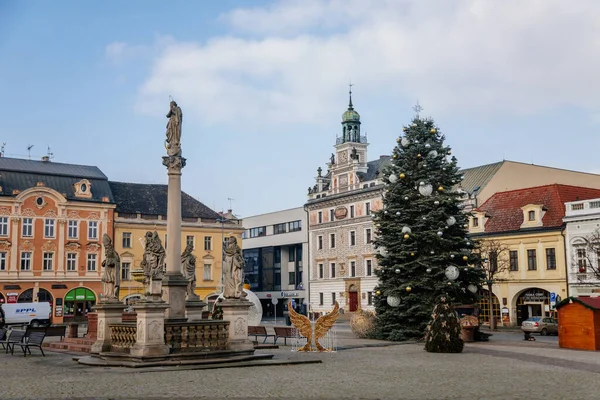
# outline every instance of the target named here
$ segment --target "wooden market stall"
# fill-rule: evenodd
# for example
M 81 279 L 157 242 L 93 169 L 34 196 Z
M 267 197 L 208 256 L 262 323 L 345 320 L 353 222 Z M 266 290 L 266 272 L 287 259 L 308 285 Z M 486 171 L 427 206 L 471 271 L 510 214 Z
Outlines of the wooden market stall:
M 557 304 L 559 329 L 559 347 L 564 348 L 587 350 L 600 350 L 600 297 L 569 297 Z

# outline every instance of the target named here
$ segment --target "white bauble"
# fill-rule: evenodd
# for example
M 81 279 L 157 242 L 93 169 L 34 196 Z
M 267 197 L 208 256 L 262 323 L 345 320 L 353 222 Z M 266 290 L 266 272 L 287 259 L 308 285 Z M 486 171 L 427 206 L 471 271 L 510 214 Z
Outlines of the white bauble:
M 399 297 L 395 296 L 388 296 L 386 300 L 389 306 L 393 307 L 397 307 L 400 305 L 401 301 Z
M 402 229 L 402 233 L 411 233 L 411 228 L 407 227 L 409 226 L 404 226 Z
M 259 326 L 263 315 L 263 309 L 260 300 L 255 293 L 247 289 L 243 289 L 246 294 L 247 294 L 246 299 L 250 301 L 252 305 L 248 310 L 248 326 Z M 217 301 L 224 299 L 223 294 L 219 294 Z
M 478 289 L 476 285 L 470 284 L 470 286 L 469 284 L 467 288 L 470 292 L 474 293 L 477 293 Z
M 404 137 L 403 137 L 400 142 L 403 147 L 405 147 L 409 145 L 410 144 L 410 140 L 408 138 Z
M 388 179 L 390 183 L 394 183 L 396 182 L 398 178 L 395 174 L 391 174 L 388 178 Z
M 459 276 L 459 269 L 455 266 L 448 266 L 445 270 L 445 274 L 448 279 L 452 281 L 457 279 Z
M 434 158 L 438 156 L 438 152 L 435 150 L 433 150 L 428 153 L 429 157 L 430 157 Z
M 431 184 L 425 184 L 422 182 L 423 184 L 419 186 L 419 193 L 424 196 L 429 196 L 432 194 L 433 190 L 433 188 Z
M 455 225 L 456 221 L 455 217 L 451 216 L 446 220 L 446 224 L 449 226 Z

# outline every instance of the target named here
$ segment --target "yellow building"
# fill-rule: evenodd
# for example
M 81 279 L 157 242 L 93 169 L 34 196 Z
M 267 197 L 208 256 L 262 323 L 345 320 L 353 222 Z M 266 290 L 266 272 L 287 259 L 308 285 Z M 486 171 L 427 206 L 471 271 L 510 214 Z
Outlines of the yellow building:
M 497 321 L 501 321 L 503 325 L 520 325 L 522 321 L 532 316 L 552 316 L 556 296 L 563 298 L 567 296 L 567 265 L 565 253 L 565 234 L 563 220 L 565 213 L 565 202 L 600 197 L 600 189 L 555 184 L 496 193 L 474 211 L 470 221 L 469 230 L 471 237 L 480 239 L 484 255 L 487 259 L 486 270 L 495 268 L 498 272 L 494 278 L 493 293 L 494 313 Z M 490 310 L 487 290 L 483 290 L 481 304 L 483 323 L 489 323 Z
M 166 249 L 167 205 L 167 185 L 109 182 L 116 204 L 116 210 L 114 220 L 114 245 L 121 258 L 121 273 L 120 298 L 129 303 L 138 299 L 143 290 L 142 284 L 133 280 L 131 276 L 131 270 L 139 268 L 144 250 L 144 237 L 147 231 L 157 231 Z M 232 215 L 222 215 L 212 210 L 194 198 L 182 192 L 182 253 L 188 243 L 192 243 L 194 247 L 193 253 L 196 257 L 196 293 L 204 300 L 209 295 L 220 291 L 222 275 L 222 250 L 223 237 L 235 235 L 241 247 L 241 237 L 244 229 Z

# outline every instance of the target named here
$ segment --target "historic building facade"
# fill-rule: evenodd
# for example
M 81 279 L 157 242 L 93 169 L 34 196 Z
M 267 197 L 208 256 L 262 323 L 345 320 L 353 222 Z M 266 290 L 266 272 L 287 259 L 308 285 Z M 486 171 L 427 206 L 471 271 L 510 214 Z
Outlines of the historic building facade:
M 164 247 L 166 248 L 167 210 L 167 185 L 127 183 L 110 181 L 109 184 L 116 203 L 115 222 L 115 250 L 119 253 L 121 261 L 121 277 L 120 298 L 130 304 L 139 299 L 143 289 L 143 284 L 132 280 L 131 270 L 139 268 L 144 250 L 144 238 L 147 231 L 157 231 Z M 194 249 L 193 253 L 196 257 L 196 294 L 203 299 L 219 290 L 222 280 L 222 250 L 223 237 L 235 235 L 240 243 L 243 230 L 239 221 L 226 215 L 219 214 L 182 191 L 182 252 L 188 244 L 192 244 Z
M 342 114 L 342 136 L 336 139 L 335 153 L 331 155 L 326 175 L 319 167 L 316 183 L 308 192 L 308 201 L 305 207 L 308 213 L 310 267 L 310 309 L 315 312 L 325 312 L 330 310 L 336 300 L 345 311 L 352 312 L 362 308 L 370 308 L 373 304 L 373 291 L 377 281 L 375 271 L 377 264 L 372 243 L 374 231 L 371 213 L 382 208 L 381 183 L 378 177 L 383 166 L 389 161 L 389 157 L 383 157 L 374 161 L 368 161 L 368 144 L 366 136 L 361 134 L 361 126 L 360 115 L 354 109 L 350 92 L 349 108 Z
M 470 236 L 481 240 L 483 249 L 497 249 L 496 255 L 487 254 L 489 268 L 493 267 L 498 271 L 493 289 L 493 307 L 496 319 L 506 325 L 518 325 L 530 316 L 551 316 L 557 298 L 563 298 L 568 295 L 567 286 L 568 257 L 565 251 L 565 226 L 563 222 L 565 215 L 565 204 L 576 199 L 581 200 L 597 198 L 600 194 L 600 189 L 555 184 L 496 193 L 474 211 L 469 223 Z M 488 320 L 490 312 L 488 293 L 484 291 L 481 304 L 484 321 Z M 486 247 L 486 243 L 495 242 L 494 247 Z
M 0 302 L 48 302 L 52 305 L 53 323 L 59 323 L 86 318 L 86 314 L 98 299 L 101 292 L 101 265 L 104 258 L 101 243 L 102 236 L 106 233 L 113 238 L 113 217 L 115 205 L 107 178 L 97 167 L 67 164 L 53 163 L 46 159 L 39 161 L 5 158 L 0 158 Z
M 293 299 L 299 312 L 305 310 L 305 300 L 307 300 L 308 270 L 304 266 L 308 256 L 308 237 L 307 216 L 303 207 L 269 213 L 243 218 L 243 224 L 246 229 L 243 236 L 243 253 L 245 261 L 244 274 L 245 281 L 261 301 L 264 316 L 274 316 L 283 317 L 289 300 Z
M 598 241 L 600 237 L 600 198 L 585 200 L 580 200 L 566 203 L 566 213 L 563 219 L 566 225 L 566 237 L 567 285 L 568 296 L 588 296 L 595 297 L 600 296 L 600 281 L 598 274 L 600 267 L 600 245 Z M 592 243 L 591 247 L 588 243 Z

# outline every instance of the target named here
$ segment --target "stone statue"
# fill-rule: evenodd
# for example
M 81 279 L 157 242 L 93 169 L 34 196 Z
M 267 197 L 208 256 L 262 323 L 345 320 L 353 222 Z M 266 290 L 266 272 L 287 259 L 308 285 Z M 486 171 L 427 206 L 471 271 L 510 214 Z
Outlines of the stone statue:
M 226 299 L 237 299 L 244 298 L 248 295 L 243 290 L 243 273 L 244 261 L 241 249 L 237 243 L 236 237 L 231 236 L 226 239 L 226 243 L 224 253 L 224 260 L 223 264 L 224 272 L 224 290 L 223 297 Z
M 166 142 L 167 154 L 170 156 L 181 156 L 181 148 L 180 143 L 181 137 L 182 115 L 182 111 L 175 101 L 170 101 L 170 110 L 166 116 L 169 120 L 166 126 Z
M 351 151 L 351 159 L 358 159 L 357 151 L 355 147 L 353 147 Z
M 102 240 L 103 245 L 105 249 L 105 260 L 102 262 L 103 272 L 101 280 L 102 282 L 102 300 L 118 300 L 118 289 L 120 285 L 120 258 L 118 254 L 115 250 L 111 238 L 106 234 L 104 234 Z
M 331 165 L 335 164 L 335 156 L 333 152 L 330 157 L 330 164 L 333 164 Z
M 192 253 L 194 249 L 193 244 L 189 243 L 186 247 L 184 251 L 181 256 L 182 273 L 188 282 L 187 291 L 187 299 L 198 299 L 198 296 L 194 292 L 196 285 L 196 256 Z
M 322 177 L 322 168 L 320 167 L 319 166 L 317 170 L 318 174 L 318 177 Z
M 312 194 L 312 189 L 309 185 L 308 190 L 308 194 Z
M 141 264 L 145 277 L 144 282 L 147 286 L 150 285 L 151 280 L 162 280 L 165 269 L 165 252 L 158 234 L 156 231 L 152 232 L 148 231 L 145 236 L 145 248 Z

